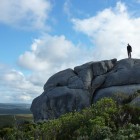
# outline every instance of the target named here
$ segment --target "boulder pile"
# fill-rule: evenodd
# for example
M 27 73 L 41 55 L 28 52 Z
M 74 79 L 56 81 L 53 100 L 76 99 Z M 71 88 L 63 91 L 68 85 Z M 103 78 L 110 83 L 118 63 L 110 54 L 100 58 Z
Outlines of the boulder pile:
M 125 59 L 117 61 L 117 59 L 107 60 L 95 62 L 89 62 L 80 66 L 75 66 L 74 70 L 70 68 L 59 72 L 50 77 L 44 86 L 44 92 L 39 96 L 34 99 L 31 106 L 31 110 L 33 114 L 35 121 L 43 120 L 47 120 L 57 118 L 61 115 L 70 112 L 75 111 L 79 111 L 84 108 L 89 106 L 93 103 L 99 100 L 104 97 L 111 97 L 117 100 L 121 97 L 120 102 L 125 98 L 130 97 L 140 89 L 140 59 L 132 59 L 128 58 L 130 59 Z M 135 96 L 130 102 L 130 104 L 140 106 L 140 96 Z

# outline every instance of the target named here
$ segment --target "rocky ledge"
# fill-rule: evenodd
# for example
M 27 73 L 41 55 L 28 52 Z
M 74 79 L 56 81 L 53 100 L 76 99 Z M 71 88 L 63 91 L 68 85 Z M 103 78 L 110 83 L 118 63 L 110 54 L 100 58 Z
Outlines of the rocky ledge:
M 125 59 L 117 61 L 117 59 L 107 60 L 95 62 L 90 62 L 74 68 L 74 70 L 70 69 L 70 68 L 59 72 L 50 77 L 44 86 L 44 91 L 41 95 L 34 99 L 31 106 L 31 110 L 33 114 L 35 121 L 43 120 L 47 120 L 59 117 L 59 116 L 68 112 L 79 111 L 84 108 L 89 106 L 93 103 L 99 100 L 104 97 L 111 97 L 115 99 L 121 103 L 124 99 L 128 99 L 129 103 L 136 106 L 140 106 L 140 97 L 138 94 L 136 97 L 136 93 L 140 88 L 140 59 L 132 59 L 128 58 L 130 59 Z M 128 98 L 132 97 L 131 100 Z

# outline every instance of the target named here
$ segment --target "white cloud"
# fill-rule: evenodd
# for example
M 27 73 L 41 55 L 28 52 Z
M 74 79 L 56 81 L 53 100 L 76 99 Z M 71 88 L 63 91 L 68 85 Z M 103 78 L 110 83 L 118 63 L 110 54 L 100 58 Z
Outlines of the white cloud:
M 3 98 L 0 98 L 0 102 L 24 102 L 31 103 L 31 101 L 43 91 L 42 86 L 35 85 L 31 82 L 29 81 L 27 77 L 26 77 L 19 71 L 12 69 L 7 68 L 5 69 L 1 69 L 0 78 L 0 96 Z
M 74 44 L 63 35 L 59 36 L 52 36 L 47 34 L 35 40 L 30 47 L 30 49 L 19 56 L 18 64 L 24 68 L 33 71 L 30 75 L 26 76 L 22 73 L 18 71 L 14 70 L 4 69 L 2 64 L 0 66 L 0 94 L 3 98 L 2 99 L 8 102 L 20 101 L 24 101 L 29 102 L 35 97 L 41 94 L 43 86 L 49 77 L 53 74 L 59 71 L 67 68 L 71 68 L 89 61 L 94 61 L 104 59 L 111 59 L 115 57 L 119 59 L 127 57 L 126 48 L 127 43 L 131 44 L 133 48 L 132 57 L 140 57 L 139 47 L 140 45 L 140 18 L 133 17 L 129 14 L 126 6 L 124 3 L 118 2 L 115 8 L 109 8 L 99 12 L 96 16 L 84 19 L 72 19 L 72 21 L 74 28 L 77 32 L 81 32 L 88 36 L 92 43 L 93 43 L 93 47 L 91 48 L 88 46 L 83 47 L 81 44 Z M 3 16 L 0 11 L 0 22 L 11 24 L 15 23 L 19 25 L 19 21 L 20 23 L 26 16 L 27 9 L 20 7 L 16 0 L 15 1 L 11 0 L 9 6 L 14 2 L 14 5 L 11 10 L 7 8 L 9 11 L 3 13 L 7 16 Z M 48 18 L 43 13 L 33 14 L 33 17 L 43 17 L 39 18 L 42 24 L 37 24 L 33 21 L 34 27 L 40 27 L 44 26 L 44 21 Z M 12 9 L 20 8 L 24 16 L 20 18 L 20 11 L 17 17 L 15 16 L 10 22 L 11 15 L 6 13 L 14 13 Z M 34 12 L 34 8 L 31 8 L 31 17 Z M 39 0 L 41 1 L 35 0 L 42 3 L 47 1 Z M 6 4 L 7 0 L 1 4 Z M 48 4 L 48 10 L 49 12 L 50 7 Z M 65 8 L 69 8 L 67 4 Z M 68 9 L 64 9 L 69 13 Z M 15 3 L 18 4 L 16 8 Z M 30 4 L 27 3 L 25 7 Z M 33 2 L 32 0 L 28 3 Z M 26 4 L 27 0 L 25 0 Z
M 93 61 L 105 59 L 110 59 L 115 58 L 119 59 L 127 57 L 126 46 L 128 42 L 132 45 L 133 49 L 133 56 L 140 56 L 138 49 L 140 43 L 139 39 L 140 31 L 140 27 L 138 26 L 140 22 L 140 18 L 135 18 L 130 16 L 128 12 L 125 4 L 118 2 L 115 8 L 111 8 L 101 11 L 95 16 L 90 18 L 84 19 L 73 19 L 72 21 L 74 25 L 74 29 L 79 32 L 86 34 L 93 43 L 93 47 L 89 48 L 88 46 L 84 47 L 80 44 L 75 45 L 63 35 L 59 36 L 52 36 L 47 34 L 40 38 L 34 40 L 31 46 L 29 51 L 27 51 L 21 55 L 20 55 L 18 63 L 21 66 L 25 68 L 34 71 L 30 76 L 26 79 L 35 86 L 39 86 L 42 87 L 50 76 L 59 71 L 68 68 L 73 68 L 73 67 L 84 63 L 89 61 Z M 42 93 L 39 91 L 38 95 Z
M 92 51 L 90 51 L 90 48 L 86 48 L 79 44 L 78 45 L 74 45 L 71 41 L 67 40 L 64 35 L 60 36 L 54 36 L 46 35 L 39 39 L 35 39 L 32 45 L 31 46 L 31 50 L 24 53 L 25 54 L 20 55 L 18 64 L 23 67 L 27 69 L 35 71 L 30 76 L 29 78 L 32 83 L 39 85 L 43 85 L 50 76 L 59 71 L 68 68 L 72 68 L 75 66 L 84 62 L 91 61 L 92 55 Z
M 93 44 L 95 47 L 94 53 L 95 59 L 109 59 L 115 57 L 119 59 L 121 59 L 127 57 L 126 48 L 127 43 L 131 43 L 129 44 L 132 45 L 133 49 L 132 56 L 135 57 L 140 57 L 139 47 L 140 45 L 140 39 L 139 41 L 140 35 L 140 25 L 139 27 L 140 22 L 140 18 L 138 17 L 136 18 L 130 15 L 125 4 L 120 2 L 118 2 L 115 8 L 109 8 L 99 12 L 97 15 L 89 18 L 83 19 L 72 19 L 72 22 L 76 31 L 81 32 L 87 35 L 91 39 Z
M 0 102 L 26 102 L 31 103 L 32 100 L 43 92 L 43 86 L 49 77 L 57 72 L 58 72 L 67 68 L 72 68 L 77 65 L 79 65 L 85 62 L 91 61 L 92 53 L 89 48 L 84 48 L 81 44 L 75 45 L 70 41 L 66 39 L 64 35 L 60 36 L 53 36 L 45 34 L 42 38 L 38 39 L 35 39 L 31 46 L 30 45 L 30 50 L 26 52 L 19 56 L 19 59 L 18 64 L 24 68 L 30 70 L 31 70 L 31 74 L 25 76 L 24 74 L 19 71 L 15 70 L 16 69 L 7 68 L 3 65 L 0 65 L 0 96 L 2 96 L 2 99 L 0 99 Z
M 71 3 L 70 0 L 66 0 L 64 4 L 63 9 L 66 15 L 67 13 L 68 17 L 71 17 L 72 16 L 70 8 L 71 7 Z
M 72 42 L 66 39 L 64 35 L 60 36 L 54 36 L 46 35 L 40 39 L 35 39 L 32 45 L 31 46 L 31 50 L 26 52 L 19 57 L 19 64 L 25 68 L 33 70 L 45 70 L 50 68 L 48 67 L 62 67 L 62 65 L 72 66 L 71 65 L 75 66 L 74 65 L 75 63 L 79 63 L 81 61 L 86 60 L 86 57 L 88 56 L 84 56 L 84 55 L 88 54 L 88 47 L 87 49 L 78 45 L 75 46 Z M 82 54 L 83 56 L 82 58 L 79 59 L 79 58 Z
M 10 25 L 11 26 L 23 28 L 27 28 L 29 29 L 31 28 L 36 29 L 40 29 L 45 27 L 45 23 L 48 18 L 48 14 L 51 9 L 51 5 L 49 1 L 49 0 L 14 0 L 3 0 L 1 1 L 0 2 L 0 22 L 6 24 Z

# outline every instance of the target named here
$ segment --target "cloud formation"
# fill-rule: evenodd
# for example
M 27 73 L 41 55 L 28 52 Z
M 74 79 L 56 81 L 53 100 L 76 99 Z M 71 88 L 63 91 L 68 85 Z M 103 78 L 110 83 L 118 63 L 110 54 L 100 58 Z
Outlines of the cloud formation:
M 29 50 L 20 55 L 18 61 L 18 65 L 25 69 L 32 71 L 30 74 L 25 76 L 23 73 L 14 69 L 4 68 L 6 67 L 0 64 L 0 96 L 2 96 L 4 101 L 10 102 L 14 101 L 27 102 L 31 102 L 33 98 L 41 94 L 43 91 L 42 87 L 50 76 L 59 71 L 68 68 L 72 68 L 78 65 L 85 63 L 89 61 L 93 61 L 105 59 L 111 59 L 113 58 L 122 59 L 127 57 L 126 46 L 128 42 L 133 48 L 132 57 L 140 58 L 140 53 L 139 49 L 140 43 L 140 17 L 135 17 L 130 13 L 129 13 L 126 5 L 122 2 L 118 2 L 114 8 L 107 8 L 103 10 L 98 12 L 97 15 L 82 19 L 78 18 L 72 18 L 71 21 L 73 24 L 73 30 L 79 33 L 82 33 L 88 37 L 91 42 L 92 47 L 82 45 L 87 43 L 80 41 L 80 44 L 74 44 L 74 41 L 70 40 L 64 35 L 52 35 L 46 34 L 41 37 L 36 38 L 31 45 Z M 9 25 L 16 25 L 20 26 L 22 24 L 22 20 L 26 19 L 28 27 L 31 27 L 33 24 L 33 28 L 43 28 L 48 17 L 48 14 L 51 8 L 49 1 L 41 0 L 21 0 L 20 4 L 17 0 L 10 0 L 12 1 L 4 0 L 0 6 L 0 10 L 4 10 L 3 15 L 0 11 L 0 22 L 5 23 Z M 70 19 L 72 17 L 70 9 L 68 4 L 69 0 L 64 4 L 65 10 Z M 32 6 L 32 2 L 36 2 L 37 7 Z M 17 13 L 14 11 L 20 11 Z M 30 16 L 27 18 L 27 14 Z
M 30 80 L 35 84 L 43 85 L 50 76 L 59 71 L 68 68 L 72 68 L 75 66 L 84 62 L 90 61 L 92 56 L 92 52 L 90 52 L 90 48 L 86 48 L 79 44 L 77 45 L 75 45 L 64 36 L 65 35 L 57 36 L 46 35 L 39 39 L 35 39 L 32 45 L 31 46 L 31 50 L 28 51 L 21 55 L 20 55 L 18 64 L 23 67 L 30 70 L 34 71 L 32 75 L 30 76 Z
M 124 3 L 118 2 L 115 8 L 108 8 L 101 11 L 95 16 L 89 18 L 83 19 L 73 18 L 72 20 L 73 26 L 76 31 L 81 32 L 89 37 L 95 47 L 94 53 L 95 59 L 109 59 L 115 57 L 119 59 L 125 58 L 127 57 L 126 48 L 127 43 L 131 43 L 129 44 L 132 45 L 133 49 L 132 56 L 135 57 L 140 57 L 139 47 L 140 41 L 139 39 L 140 35 L 140 25 L 139 27 L 140 22 L 140 18 L 138 17 L 134 17 L 128 12 L 127 7 Z
M 68 15 L 68 17 L 71 17 L 72 16 L 70 8 L 71 6 L 70 0 L 66 0 L 63 7 L 64 13 Z
M 4 67 L 0 67 L 0 72 L 1 70 L 0 77 L 0 95 L 2 98 L 1 100 L 0 98 L 0 102 L 18 102 L 26 102 L 28 103 L 40 93 L 43 91 L 42 88 L 42 87 L 35 85 L 29 81 L 27 77 L 26 77 L 19 71 L 12 69 Z
M 45 27 L 46 26 L 45 23 L 48 18 L 48 14 L 51 9 L 51 5 L 49 1 L 49 0 L 14 0 L 2 0 L 0 4 L 0 22 L 11 26 L 22 28 L 26 28 L 31 29 L 29 28 L 37 29 L 41 29 Z
M 114 8 L 108 8 L 101 11 L 95 16 L 89 18 L 83 19 L 73 18 L 72 21 L 74 29 L 78 32 L 81 32 L 89 37 L 89 39 L 94 46 L 90 49 L 88 46 L 84 47 L 80 44 L 74 44 L 63 35 L 59 36 L 52 36 L 47 34 L 41 37 L 42 38 L 35 39 L 31 46 L 31 49 L 20 55 L 18 64 L 23 67 L 34 72 L 28 77 L 28 81 L 34 86 L 43 86 L 46 81 L 50 76 L 59 71 L 68 68 L 72 68 L 77 65 L 90 61 L 95 60 L 93 61 L 104 59 L 111 59 L 115 57 L 118 59 L 127 58 L 126 47 L 128 41 L 133 48 L 133 52 L 132 56 L 139 57 L 140 55 L 139 49 L 140 39 L 139 41 L 140 29 L 139 25 L 140 23 L 140 18 L 136 18 L 130 15 L 125 4 L 120 2 L 118 2 Z

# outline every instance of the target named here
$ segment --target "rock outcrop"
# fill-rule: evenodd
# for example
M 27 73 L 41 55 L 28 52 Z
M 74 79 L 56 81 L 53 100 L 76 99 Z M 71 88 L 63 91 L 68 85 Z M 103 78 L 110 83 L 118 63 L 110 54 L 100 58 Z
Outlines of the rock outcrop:
M 33 114 L 35 121 L 52 119 L 56 118 L 65 113 L 75 111 L 79 111 L 84 108 L 89 106 L 93 103 L 104 97 L 111 97 L 117 100 L 122 99 L 128 97 L 134 94 L 138 90 L 140 90 L 140 59 L 124 59 L 119 61 L 118 62 L 116 58 L 111 60 L 107 60 L 95 62 L 90 62 L 74 68 L 74 70 L 68 69 L 58 72 L 48 79 L 44 86 L 44 92 L 38 97 L 34 99 L 31 106 L 31 110 Z M 135 97 L 129 104 L 134 105 L 140 106 L 140 96 Z

